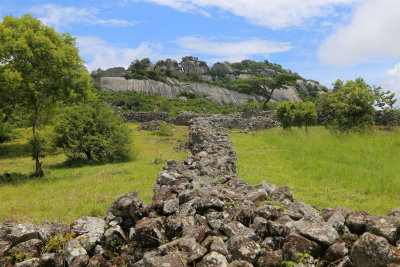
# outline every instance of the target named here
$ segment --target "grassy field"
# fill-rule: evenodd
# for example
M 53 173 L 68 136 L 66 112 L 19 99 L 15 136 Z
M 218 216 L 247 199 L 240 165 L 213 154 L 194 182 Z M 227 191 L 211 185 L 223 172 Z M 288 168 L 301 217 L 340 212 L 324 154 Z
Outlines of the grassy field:
M 173 127 L 173 137 L 159 137 L 147 132 L 137 131 L 137 124 L 129 124 L 134 140 L 134 148 L 136 152 L 136 159 L 130 162 L 72 167 L 66 167 L 63 163 L 67 157 L 61 153 L 55 153 L 43 159 L 45 177 L 38 179 L 23 178 L 34 171 L 34 162 L 29 155 L 26 138 L 30 133 L 30 129 L 20 129 L 20 138 L 8 143 L 0 144 L 0 173 L 21 173 L 22 178 L 12 183 L 0 184 L 0 222 L 7 220 L 16 221 L 28 221 L 40 224 L 43 220 L 58 221 L 69 223 L 83 215 L 104 216 L 109 205 L 120 195 L 133 190 L 138 190 L 141 198 L 144 202 L 150 202 L 153 194 L 152 189 L 157 175 L 165 164 L 166 160 L 172 159 L 183 160 L 189 152 L 177 152 L 173 149 L 178 146 L 180 142 L 187 139 L 188 127 Z M 156 157 L 162 161 L 159 165 L 154 164 Z
M 308 134 L 298 129 L 287 131 L 277 128 L 246 134 L 234 132 L 230 136 L 238 156 L 238 169 L 239 175 L 251 184 L 258 184 L 263 180 L 280 185 L 290 185 L 296 199 L 300 199 L 307 203 L 315 205 L 320 208 L 341 206 L 345 206 L 355 210 L 362 209 L 376 215 L 383 215 L 391 209 L 400 205 L 400 128 L 392 131 L 377 130 L 364 136 L 356 133 L 348 134 L 335 134 L 321 127 L 312 127 Z

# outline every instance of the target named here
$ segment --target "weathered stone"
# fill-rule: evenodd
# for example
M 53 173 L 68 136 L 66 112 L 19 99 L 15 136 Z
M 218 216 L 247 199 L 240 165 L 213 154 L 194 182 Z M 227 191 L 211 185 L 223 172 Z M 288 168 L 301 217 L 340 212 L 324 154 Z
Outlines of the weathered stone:
M 281 248 L 283 243 L 284 243 L 284 237 L 278 236 L 268 236 L 270 237 L 266 237 L 262 242 L 262 247 L 266 247 L 271 249 L 274 250 Z
M 260 189 L 261 190 L 257 190 L 249 192 L 244 198 L 254 203 L 255 204 L 257 204 L 267 199 L 268 195 L 267 194 L 264 190 Z
M 204 226 L 190 225 L 186 225 L 183 227 L 182 236 L 187 238 L 191 237 L 195 238 L 196 242 L 198 243 L 202 243 L 206 236 L 206 234 L 207 228 Z
M 145 247 L 155 247 L 166 240 L 165 227 L 165 219 L 160 217 L 156 218 L 149 218 L 145 217 L 137 222 L 135 227 L 136 239 L 139 244 Z
M 342 243 L 336 243 L 330 246 L 326 252 L 324 259 L 328 262 L 334 262 L 340 259 L 345 257 L 348 253 L 349 252 L 344 242 L 340 242 Z
M 261 239 L 264 239 L 268 233 L 268 222 L 265 218 L 259 217 L 255 217 L 253 224 L 250 225 L 250 226 Z
M 273 191 L 277 189 L 277 186 L 274 184 L 269 183 L 265 181 L 262 181 L 260 185 L 263 190 L 267 192 L 267 194 L 271 194 Z
M 187 267 L 186 262 L 182 261 L 182 257 L 179 253 L 175 252 L 168 253 L 167 255 L 162 256 L 158 254 L 155 252 L 149 252 L 151 253 L 146 253 L 143 258 L 143 265 L 141 266 L 150 267 Z
M 112 248 L 122 244 L 127 243 L 128 240 L 124 233 L 122 229 L 119 225 L 118 225 L 111 227 L 104 232 L 104 237 L 102 241 L 103 241 L 104 245 L 110 248 L 111 247 Z
M 43 267 L 51 267 L 56 266 L 55 261 L 55 253 L 45 253 L 41 255 L 40 260 L 40 266 Z
M 236 260 L 232 262 L 227 266 L 230 267 L 253 267 L 253 264 L 250 263 L 246 261 L 242 260 Z
M 370 233 L 364 233 L 356 242 L 352 247 L 351 256 L 354 267 L 372 267 L 385 266 L 390 263 L 400 264 L 400 254 L 398 250 L 390 245 L 385 238 L 374 235 Z
M 325 245 L 329 245 L 334 244 L 335 240 L 339 238 L 339 235 L 335 229 L 326 223 L 322 221 L 315 221 L 305 220 L 304 218 L 299 221 L 295 222 L 294 224 L 299 233 L 304 236 Z
M 294 201 L 293 193 L 289 187 L 285 185 L 277 188 L 272 192 L 271 191 L 270 197 L 275 200 L 280 202 L 286 205 Z
M 70 266 L 71 267 L 86 267 L 89 261 L 89 256 L 87 255 L 81 255 L 77 257 Z
M 173 251 L 181 254 L 183 259 L 187 262 L 192 262 L 202 257 L 207 253 L 207 249 L 198 244 L 194 238 L 188 238 L 184 237 L 161 246 L 158 249 L 163 255 L 169 252 Z
M 232 221 L 232 222 L 222 225 L 220 229 L 225 235 L 229 237 L 233 237 L 235 234 L 239 232 L 239 230 L 247 228 L 243 225 L 243 224 L 237 221 Z
M 355 233 L 359 235 L 365 232 L 366 221 L 370 215 L 366 212 L 362 211 L 356 211 L 349 213 L 349 215 L 347 217 L 345 223 L 352 233 Z
M 40 265 L 39 266 L 40 262 L 40 259 L 38 258 L 34 258 L 18 263 L 15 264 L 15 267 L 39 267 Z
M 274 207 L 270 205 L 264 205 L 266 206 L 262 206 L 256 209 L 254 213 L 255 216 L 261 217 L 267 220 L 275 220 L 277 219 L 279 215 L 279 211 Z
M 336 212 L 328 219 L 327 224 L 333 227 L 338 233 L 342 233 L 344 228 L 345 222 L 345 218 L 341 212 Z
M 320 216 L 317 210 L 310 205 L 306 204 L 303 202 L 299 200 L 297 200 L 297 201 L 288 205 L 287 208 L 284 213 L 288 215 L 293 219 L 295 220 L 299 220 L 305 216 L 319 218 Z
M 313 256 L 317 256 L 318 254 L 318 246 L 316 243 L 296 234 L 292 233 L 285 238 L 285 242 L 282 249 L 283 251 L 284 258 L 287 260 L 298 262 L 297 261 L 302 257 L 298 254 L 309 254 Z
M 24 255 L 28 257 L 39 257 L 41 250 L 43 244 L 41 240 L 37 239 L 31 239 L 29 240 L 18 244 L 12 248 L 13 253 L 16 254 Z
M 228 252 L 226 244 L 223 242 L 222 238 L 218 237 L 215 237 L 213 241 L 210 246 L 210 250 L 213 251 L 217 252 L 222 255 L 227 256 L 229 252 Z
M 279 267 L 282 265 L 279 263 L 283 261 L 283 257 L 282 260 L 278 260 L 275 255 L 272 251 L 267 250 L 261 252 L 259 257 L 258 257 L 255 265 L 257 266 L 268 267 Z
M 87 266 L 88 267 L 106 267 L 107 262 L 105 258 L 102 256 L 98 254 L 96 255 L 94 255 L 90 260 Z
M 347 218 L 348 214 L 350 214 L 352 211 L 350 209 L 343 207 L 336 207 L 338 208 L 330 209 L 332 208 L 323 209 L 320 215 L 322 216 L 325 221 L 328 221 L 331 216 L 336 213 L 339 212 L 342 214 L 345 219 Z
M 10 239 L 14 245 L 31 239 L 38 239 L 39 237 L 39 233 L 37 227 L 32 224 L 28 223 L 22 223 L 15 225 L 12 229 L 10 235 Z
M 227 64 L 225 63 L 218 62 L 214 64 L 211 69 L 214 71 L 221 71 L 223 73 L 228 74 L 232 74 L 233 72 L 232 68 Z
M 280 222 L 268 221 L 268 230 L 271 236 L 280 236 L 284 237 L 288 235 L 291 229 L 284 224 L 278 223 Z
M 42 225 L 37 226 L 39 234 L 39 238 L 45 243 L 49 241 L 52 237 L 56 235 L 63 236 L 67 233 L 68 228 L 67 225 L 56 222 L 50 222 L 46 221 L 41 224 Z
M 385 238 L 394 246 L 399 238 L 400 218 L 392 216 L 371 216 L 367 218 L 366 223 L 366 231 L 376 235 L 381 236 Z
M 4 255 L 4 253 L 10 249 L 11 247 L 11 243 L 7 241 L 0 241 L 0 257 Z
M 216 252 L 213 251 L 206 255 L 205 255 L 203 259 L 199 265 L 199 267 L 228 267 L 228 262 L 226 258 L 222 255 Z
M 81 242 L 82 246 L 87 250 L 91 250 L 94 247 L 100 242 L 104 232 L 105 226 L 105 221 L 101 219 L 94 217 L 85 217 L 80 218 L 71 224 L 71 232 L 75 234 L 77 240 Z
M 163 209 L 163 213 L 166 215 L 174 214 L 174 213 L 178 212 L 179 208 L 179 199 L 177 198 L 173 199 L 171 199 L 164 202 Z
M 80 242 L 74 239 L 70 239 L 66 244 L 64 250 L 64 257 L 69 266 L 70 265 L 74 262 L 74 260 L 80 256 L 88 255 L 85 249 L 81 246 Z
M 255 260 L 257 255 L 260 251 L 260 246 L 254 241 L 248 238 L 241 235 L 234 235 L 228 242 L 228 250 L 232 255 L 232 259 L 235 260 L 244 260 L 252 264 Z
M 143 208 L 143 203 L 139 197 L 137 191 L 133 191 L 120 196 L 120 197 L 115 200 L 109 208 L 107 212 L 111 212 L 114 216 L 119 217 L 119 216 L 124 217 L 131 217 L 136 221 L 141 218 L 142 214 L 141 211 Z
M 398 208 L 395 208 L 391 210 L 388 212 L 387 212 L 386 216 L 389 216 L 400 217 L 400 207 L 396 207 Z

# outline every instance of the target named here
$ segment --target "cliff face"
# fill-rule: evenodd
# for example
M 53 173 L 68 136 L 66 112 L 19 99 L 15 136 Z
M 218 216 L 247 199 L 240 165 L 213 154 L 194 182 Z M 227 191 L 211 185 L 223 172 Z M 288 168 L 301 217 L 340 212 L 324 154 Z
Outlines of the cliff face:
M 171 86 L 162 82 L 151 80 L 139 80 L 133 79 L 127 80 L 122 77 L 100 77 L 100 85 L 103 91 L 107 91 L 116 92 L 133 91 L 148 94 L 160 95 L 161 96 L 169 99 L 173 99 L 177 97 L 179 93 L 184 91 L 189 92 L 194 92 L 198 96 L 206 99 L 216 104 L 223 105 L 221 104 L 236 105 L 243 104 L 249 100 L 262 101 L 264 97 L 258 96 L 253 96 L 224 88 L 211 86 L 207 84 L 197 83 L 181 83 Z M 296 88 L 292 86 L 285 90 L 276 90 L 273 94 L 272 101 L 279 101 L 291 100 L 296 102 L 301 100 Z

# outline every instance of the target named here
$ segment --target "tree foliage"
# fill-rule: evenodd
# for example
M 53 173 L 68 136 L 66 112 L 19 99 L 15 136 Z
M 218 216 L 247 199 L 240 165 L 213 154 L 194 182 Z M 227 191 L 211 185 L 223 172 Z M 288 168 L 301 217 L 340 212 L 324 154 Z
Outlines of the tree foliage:
M 122 119 L 111 110 L 106 107 L 102 102 L 95 100 L 91 100 L 86 103 L 76 104 L 65 108 L 55 126 L 55 145 L 63 149 L 70 160 L 83 159 L 91 161 L 94 160 L 122 160 L 130 157 L 132 140 L 129 131 L 123 123 Z
M 53 28 L 45 26 L 38 20 L 28 14 L 20 18 L 16 18 L 9 16 L 4 17 L 0 24 L 0 109 L 6 110 L 4 117 L 10 116 L 10 110 L 19 105 L 32 126 L 32 140 L 37 140 L 37 128 L 40 124 L 42 116 L 49 106 L 53 105 L 58 101 L 67 101 L 87 94 L 91 85 L 91 79 L 87 72 L 79 55 L 75 40 L 68 34 L 59 35 Z M 41 151 L 33 151 L 36 168 L 36 175 L 42 175 L 40 157 Z
M 374 125 L 374 104 L 376 99 L 372 87 L 365 83 L 363 79 L 359 78 L 354 81 L 348 81 L 345 83 L 339 80 L 334 83 L 334 90 L 321 96 L 320 97 L 317 102 L 318 110 L 323 116 L 327 117 L 327 124 L 334 128 L 341 131 L 345 131 L 353 129 L 358 130 L 364 130 Z
M 300 128 L 304 126 L 307 132 L 308 127 L 314 125 L 317 118 L 317 114 L 315 104 L 311 102 L 297 102 L 295 103 L 291 101 L 286 101 L 279 104 L 277 108 L 277 112 L 276 115 L 278 119 L 281 123 L 283 128 L 286 129 L 293 127 L 291 126 L 296 126 Z

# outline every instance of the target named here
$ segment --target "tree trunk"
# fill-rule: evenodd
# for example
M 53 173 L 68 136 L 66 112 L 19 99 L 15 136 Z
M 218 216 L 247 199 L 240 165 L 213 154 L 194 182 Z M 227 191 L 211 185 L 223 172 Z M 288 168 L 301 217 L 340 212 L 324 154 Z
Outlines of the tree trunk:
M 36 168 L 35 175 L 37 177 L 43 177 L 44 175 L 42 168 L 42 162 L 40 162 L 40 144 L 37 144 L 33 146 L 33 157 L 35 161 Z M 32 126 L 33 138 L 37 140 L 38 136 L 36 133 L 36 127 L 38 122 L 40 109 L 40 105 L 37 105 L 35 108 L 35 115 Z M 40 140 L 37 141 L 40 142 Z
M 265 99 L 263 105 L 262 109 L 265 110 L 266 110 L 266 107 L 268 106 L 266 106 L 268 102 L 269 102 L 272 97 L 272 95 L 275 89 L 272 89 L 270 94 L 267 96 L 266 101 Z

